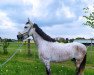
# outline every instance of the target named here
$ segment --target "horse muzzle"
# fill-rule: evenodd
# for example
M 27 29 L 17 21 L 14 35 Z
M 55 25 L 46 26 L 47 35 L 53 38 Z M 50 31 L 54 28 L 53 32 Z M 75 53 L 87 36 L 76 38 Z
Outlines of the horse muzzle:
M 17 39 L 20 41 L 23 41 L 24 39 L 24 38 L 23 34 L 19 34 L 21 35 L 17 35 Z

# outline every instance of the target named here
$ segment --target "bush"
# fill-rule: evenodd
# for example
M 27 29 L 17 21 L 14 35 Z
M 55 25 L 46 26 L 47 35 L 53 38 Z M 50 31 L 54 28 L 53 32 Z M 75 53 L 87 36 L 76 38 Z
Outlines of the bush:
M 4 39 L 2 43 L 3 51 L 4 49 L 4 54 L 7 54 L 8 53 L 7 48 L 9 45 L 9 41 L 8 43 L 7 39 Z

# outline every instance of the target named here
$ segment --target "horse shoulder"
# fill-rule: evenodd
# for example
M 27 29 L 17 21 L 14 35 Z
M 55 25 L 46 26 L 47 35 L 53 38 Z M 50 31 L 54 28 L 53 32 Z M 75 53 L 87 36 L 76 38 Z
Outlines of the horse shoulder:
M 50 57 L 51 50 L 50 49 L 50 43 L 49 45 L 46 41 L 46 43 L 42 44 L 41 45 L 38 49 L 39 53 L 39 57 L 43 59 L 43 60 L 47 59 L 47 61 Z

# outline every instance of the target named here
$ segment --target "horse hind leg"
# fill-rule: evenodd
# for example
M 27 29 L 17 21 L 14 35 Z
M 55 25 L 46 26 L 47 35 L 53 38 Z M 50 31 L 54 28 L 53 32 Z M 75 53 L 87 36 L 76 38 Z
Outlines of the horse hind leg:
M 80 61 L 75 59 L 74 57 L 72 60 L 76 67 L 76 75 L 80 75 L 79 74 L 78 70 L 80 66 Z
M 75 62 L 76 66 L 76 75 L 82 75 L 83 72 L 85 68 L 86 60 L 86 54 L 83 59 L 84 60 L 76 60 L 76 64 Z
M 76 66 L 76 75 L 80 75 L 80 67 L 81 61 L 80 60 L 76 60 L 75 64 Z

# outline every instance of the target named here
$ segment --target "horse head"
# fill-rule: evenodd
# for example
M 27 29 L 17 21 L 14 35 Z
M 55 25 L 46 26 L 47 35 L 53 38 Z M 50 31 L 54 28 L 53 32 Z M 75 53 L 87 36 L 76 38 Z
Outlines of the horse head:
M 28 20 L 25 25 L 24 29 L 22 33 L 18 33 L 17 37 L 19 41 L 20 40 L 24 40 L 28 38 L 28 37 L 32 35 L 35 29 L 33 26 L 33 24 L 28 17 Z

